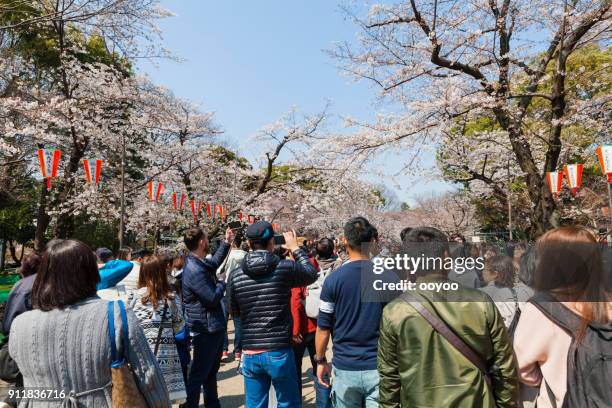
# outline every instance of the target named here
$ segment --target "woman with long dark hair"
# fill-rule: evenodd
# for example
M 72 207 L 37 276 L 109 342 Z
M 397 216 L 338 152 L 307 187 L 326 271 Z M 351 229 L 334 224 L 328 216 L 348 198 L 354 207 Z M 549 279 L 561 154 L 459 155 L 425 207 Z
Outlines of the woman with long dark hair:
M 563 405 L 567 391 L 568 363 L 570 347 L 579 348 L 590 326 L 608 325 L 612 318 L 609 287 L 603 268 L 601 249 L 597 244 L 595 236 L 585 228 L 576 226 L 552 229 L 537 240 L 538 261 L 535 272 L 534 281 L 535 290 L 547 299 L 551 310 L 559 311 L 579 322 L 571 332 L 554 322 L 560 318 L 548 315 L 541 307 L 539 302 L 529 303 L 525 306 L 516 330 L 514 341 L 520 379 L 525 385 L 541 387 L 536 406 L 541 407 L 559 407 Z M 600 377 L 599 381 L 610 381 Z
M 77 240 L 55 240 L 50 242 L 44 255 L 33 286 L 32 295 L 34 310 L 22 314 L 14 320 L 10 332 L 9 351 L 23 375 L 24 387 L 58 390 L 53 400 L 35 400 L 35 407 L 61 407 L 66 406 L 111 407 L 111 344 L 109 336 L 108 303 L 96 296 L 96 286 L 100 280 L 95 256 L 89 247 Z M 120 353 L 124 354 L 133 371 L 137 386 L 150 407 L 170 407 L 168 394 L 161 371 L 133 312 L 127 309 L 128 342 L 129 350 L 124 352 L 122 318 L 118 307 L 114 307 L 115 341 Z
M 143 329 L 151 350 L 155 355 L 162 370 L 171 401 L 180 402 L 186 398 L 185 386 L 181 364 L 175 341 L 175 334 L 182 332 L 184 325 L 183 316 L 179 297 L 174 294 L 168 281 L 166 266 L 166 261 L 158 256 L 149 256 L 144 259 L 141 266 L 138 283 L 138 289 L 131 294 L 128 301 Z

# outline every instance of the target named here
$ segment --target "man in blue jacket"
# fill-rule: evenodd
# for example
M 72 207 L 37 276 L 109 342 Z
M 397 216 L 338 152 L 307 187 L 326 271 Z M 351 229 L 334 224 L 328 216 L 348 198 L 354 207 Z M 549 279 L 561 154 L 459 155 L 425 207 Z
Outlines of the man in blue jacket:
M 98 248 L 95 253 L 97 257 L 100 277 L 100 281 L 97 286 L 97 290 L 102 290 L 115 287 L 120 281 L 126 277 L 133 267 L 132 263 L 128 261 L 114 259 L 114 256 L 111 250 L 107 248 Z
M 199 406 L 199 397 L 203 386 L 205 397 L 205 407 L 215 408 L 220 407 L 217 391 L 217 375 L 220 365 L 224 335 L 227 323 L 222 305 L 222 300 L 225 289 L 225 283 L 217 279 L 216 271 L 222 263 L 229 252 L 230 244 L 234 238 L 234 233 L 230 228 L 226 230 L 225 238 L 211 258 L 206 258 L 209 247 L 208 235 L 202 228 L 192 228 L 184 234 L 184 243 L 190 252 L 185 261 L 183 273 L 183 301 L 187 323 L 191 331 L 193 348 L 193 360 L 186 385 L 187 401 L 183 406 L 189 408 L 195 408 Z

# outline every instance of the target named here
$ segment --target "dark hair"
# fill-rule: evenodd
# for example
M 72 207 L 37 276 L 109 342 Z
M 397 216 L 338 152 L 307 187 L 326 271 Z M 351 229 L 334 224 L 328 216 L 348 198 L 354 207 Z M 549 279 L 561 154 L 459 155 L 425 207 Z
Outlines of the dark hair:
M 316 252 L 319 258 L 324 259 L 330 259 L 333 255 L 334 247 L 334 243 L 331 239 L 327 238 L 321 238 L 316 245 Z
M 527 244 L 523 243 L 511 243 L 506 246 L 506 254 L 511 257 L 514 257 L 514 254 L 517 249 L 525 251 L 527 247 Z
M 119 249 L 117 259 L 122 260 L 128 260 L 132 253 L 132 249 L 129 247 L 124 247 Z
M 243 241 L 243 235 L 241 234 L 236 234 L 234 238 L 233 243 L 236 248 L 240 248 L 241 245 Z
M 344 235 L 349 247 L 354 250 L 363 253 L 369 253 L 369 245 L 376 237 L 375 228 L 370 224 L 368 220 L 363 217 L 356 217 L 349 220 L 344 227 Z M 364 244 L 368 248 L 363 248 Z
M 18 271 L 22 278 L 30 276 L 37 273 L 40 266 L 41 261 L 41 257 L 39 253 L 35 252 L 24 256 L 20 267 Z
M 159 302 L 164 300 L 170 298 L 171 291 L 166 272 L 166 268 L 163 258 L 154 255 L 145 258 L 141 266 L 138 283 L 139 288 L 147 287 L 147 294 L 142 297 L 142 303 L 146 304 L 150 302 L 154 308 L 157 308 Z
M 498 274 L 494 283 L 496 287 L 502 287 L 511 288 L 514 286 L 515 276 L 515 270 L 514 265 L 511 258 L 507 256 L 500 255 L 496 255 L 487 259 L 485 262 L 485 266 Z
M 263 240 L 255 241 L 249 241 L 251 246 L 252 250 L 267 250 L 268 248 L 269 242 L 270 244 L 271 239 L 268 239 L 264 241 Z
M 184 266 L 184 257 L 182 256 L 177 256 L 173 259 L 172 263 L 172 267 L 177 270 L 182 270 Z
M 404 238 L 402 248 L 402 252 L 413 258 L 428 258 L 441 259 L 437 262 L 433 261 L 433 267 L 420 268 L 414 275 L 423 275 L 437 273 L 448 273 L 443 269 L 444 257 L 450 255 L 450 250 L 447 236 L 441 231 L 432 227 L 417 227 L 408 232 Z
M 595 236 L 585 228 L 577 225 L 552 229 L 539 238 L 537 242 L 538 262 L 535 273 L 534 287 L 537 291 L 548 292 L 561 301 L 572 301 L 580 303 L 582 310 L 583 324 L 576 334 L 576 339 L 581 339 L 584 334 L 589 322 L 607 322 L 607 304 L 610 300 L 607 276 L 603 268 L 602 250 Z
M 100 281 L 100 277 L 94 254 L 90 248 L 82 242 L 77 240 L 62 240 L 56 239 L 49 243 L 43 256 L 39 271 L 34 282 L 32 291 L 33 307 L 45 311 L 66 307 L 88 298 L 96 295 L 96 286 Z
M 519 271 L 518 276 L 519 280 L 525 284 L 530 287 L 534 287 L 535 272 L 537 267 L 538 261 L 538 254 L 536 248 L 530 245 L 522 255 L 519 262 Z
M 203 229 L 198 227 L 194 227 L 186 231 L 184 235 L 184 242 L 186 246 L 190 251 L 194 251 L 198 249 L 199 242 L 206 237 L 206 233 Z
M 406 227 L 402 229 L 400 233 L 400 237 L 401 241 L 403 241 L 405 237 L 413 228 L 411 227 Z
M 96 250 L 95 254 L 98 260 L 102 263 L 106 263 L 113 259 L 114 257 L 113 253 L 110 249 L 102 247 Z

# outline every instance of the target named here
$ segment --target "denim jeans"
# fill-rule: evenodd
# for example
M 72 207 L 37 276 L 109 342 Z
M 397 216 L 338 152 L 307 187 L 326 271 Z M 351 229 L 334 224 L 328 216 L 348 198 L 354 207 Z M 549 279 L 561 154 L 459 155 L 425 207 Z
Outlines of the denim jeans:
M 199 405 L 199 401 L 202 388 L 204 389 L 206 408 L 216 408 L 220 407 L 217 390 L 217 374 L 219 370 L 223 341 L 223 331 L 215 333 L 200 333 L 192 337 L 193 353 L 193 359 L 186 387 L 187 395 L 186 408 L 197 408 Z
M 370 408 L 374 408 L 378 407 L 379 386 L 379 375 L 377 370 L 352 371 L 342 370 L 333 367 L 333 381 L 332 400 L 335 407 L 340 408 L 359 408 L 363 407 Z
M 316 408 L 332 408 L 331 395 L 331 387 L 326 387 L 320 384 L 317 378 L 315 373 L 313 376 L 313 380 L 315 388 L 316 404 Z M 326 378 L 329 382 L 329 377 L 328 379 L 326 375 Z
M 239 353 L 242 351 L 241 330 L 241 323 L 239 317 L 233 317 L 234 325 L 234 343 L 233 341 L 234 348 L 233 353 Z M 227 327 L 224 333 L 223 351 L 226 352 L 229 350 L 229 345 L 228 330 Z
M 299 395 L 294 356 L 291 348 L 287 347 L 262 353 L 251 355 L 244 354 L 242 358 L 242 373 L 244 377 L 246 400 L 246 408 L 267 408 L 269 399 L 269 390 L 272 383 L 274 386 L 278 408 L 286 408 L 301 407 L 301 400 Z

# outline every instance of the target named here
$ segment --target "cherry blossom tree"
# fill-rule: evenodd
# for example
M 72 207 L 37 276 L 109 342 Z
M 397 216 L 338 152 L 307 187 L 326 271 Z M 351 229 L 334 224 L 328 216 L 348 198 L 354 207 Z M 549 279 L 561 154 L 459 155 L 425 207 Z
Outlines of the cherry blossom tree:
M 506 0 L 444 1 L 437 0 L 418 2 L 411 0 L 392 5 L 373 5 L 368 15 L 362 18 L 347 7 L 347 11 L 361 28 L 360 46 L 339 45 L 332 53 L 348 74 L 370 81 L 380 90 L 380 97 L 402 107 L 400 113 L 380 115 L 375 124 L 352 123 L 362 128 L 357 136 L 343 138 L 337 142 L 347 154 L 367 159 L 385 150 L 404 150 L 412 152 L 409 167 L 418 171 L 418 155 L 441 144 L 448 135 L 460 140 L 457 145 L 445 146 L 444 154 L 466 147 L 469 154 L 460 153 L 463 162 L 455 162 L 460 166 L 467 165 L 467 181 L 478 180 L 506 169 L 524 178 L 532 207 L 529 215 L 535 236 L 558 222 L 555 204 L 546 184 L 545 173 L 556 169 L 563 154 L 566 135 L 573 124 L 587 121 L 594 130 L 608 136 L 609 118 L 605 113 L 609 108 L 609 94 L 568 104 L 568 87 L 567 64 L 572 55 L 582 48 L 608 38 L 611 1 Z M 461 125 L 484 119 L 490 120 L 490 127 L 470 139 L 461 134 Z M 485 162 L 488 167 L 483 175 L 480 170 Z M 586 76 L 575 83 L 589 81 Z M 539 116 L 535 122 L 536 106 Z

